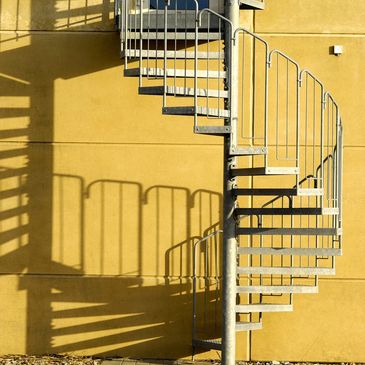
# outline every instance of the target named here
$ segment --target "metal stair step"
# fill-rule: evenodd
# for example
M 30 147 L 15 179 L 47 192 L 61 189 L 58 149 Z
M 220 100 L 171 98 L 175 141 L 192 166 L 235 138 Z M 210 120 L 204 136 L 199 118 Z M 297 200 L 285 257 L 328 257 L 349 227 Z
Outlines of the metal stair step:
M 182 87 L 166 86 L 166 94 L 168 95 L 189 96 L 191 97 L 195 96 L 195 89 L 191 87 Z M 224 90 L 202 89 L 197 89 L 197 97 L 207 97 L 228 98 L 228 92 Z M 154 95 L 163 95 L 165 90 L 164 86 L 149 86 L 147 87 L 139 87 L 139 94 Z
M 323 189 L 311 189 L 299 188 L 301 189 L 293 188 L 239 188 L 237 189 L 233 189 L 233 193 L 238 196 L 238 195 L 243 196 L 318 196 L 323 195 Z
M 235 156 L 240 156 L 259 155 L 266 155 L 267 153 L 267 148 L 265 147 L 237 147 L 235 148 L 230 150 L 230 155 Z
M 249 293 L 270 294 L 279 294 L 302 293 L 318 293 L 318 286 L 300 285 L 262 285 L 258 286 L 237 286 L 237 293 Z
M 232 176 L 244 176 L 265 175 L 295 175 L 299 174 L 299 168 L 295 167 L 255 167 L 253 168 L 237 168 L 231 169 L 231 172 Z
M 265 8 L 265 4 L 263 1 L 255 0 L 240 0 L 240 7 L 243 9 L 260 10 L 264 10 Z
M 242 235 L 300 235 L 304 235 L 309 236 L 313 235 L 330 236 L 336 236 L 342 234 L 342 229 L 338 228 L 243 228 L 239 227 L 237 230 L 237 234 Z
M 140 68 L 133 68 L 124 70 L 124 76 L 130 77 L 130 76 L 134 77 L 139 75 L 151 77 L 164 77 L 164 68 L 145 67 Z M 195 77 L 195 71 L 190 69 L 169 69 L 169 67 L 166 71 L 166 76 L 168 77 L 187 78 L 191 78 Z M 226 73 L 227 72 L 223 71 L 198 70 L 197 71 L 197 78 L 213 78 L 226 79 Z
M 166 53 L 166 57 L 170 59 L 195 59 L 195 54 L 197 54 L 197 58 L 199 59 L 224 60 L 224 52 L 207 52 L 197 51 L 199 52 L 191 51 L 186 51 L 184 50 L 180 51 L 168 50 Z M 165 56 L 165 50 L 142 50 L 142 58 L 159 58 L 163 59 Z M 125 56 L 133 58 L 140 58 L 140 49 L 126 49 L 123 51 Z
M 191 115 L 191 116 L 195 115 L 195 113 L 200 116 L 205 116 L 221 118 L 228 118 L 229 116 L 229 112 L 228 110 L 212 108 L 208 108 L 200 106 L 195 107 L 193 106 L 181 106 L 179 107 L 163 107 L 162 109 L 162 113 L 166 115 Z
M 242 331 L 257 330 L 262 329 L 262 322 L 236 322 L 236 332 Z
M 306 267 L 265 267 L 237 267 L 237 274 L 247 274 L 270 275 L 306 275 L 304 276 L 313 275 L 335 275 L 335 268 Z
M 238 215 L 338 215 L 338 209 L 336 208 L 278 208 L 236 208 L 234 212 Z
M 278 248 L 256 247 L 238 247 L 238 254 L 263 255 L 285 255 L 308 256 L 342 256 L 342 250 L 334 248 Z
M 195 40 L 195 32 L 183 32 L 167 31 L 167 40 Z M 158 32 L 151 30 L 148 32 L 146 29 L 142 34 L 142 39 L 147 40 L 165 40 L 165 32 Z M 198 32 L 198 40 L 216 40 L 223 39 L 224 37 L 223 33 L 213 32 Z M 134 40 L 134 39 L 139 40 L 140 38 L 140 31 L 129 31 L 126 38 Z
M 222 343 L 220 339 L 212 340 L 207 340 L 193 339 L 192 343 L 195 348 L 213 349 L 217 350 L 221 350 L 222 348 Z
M 244 305 L 236 305 L 236 313 L 245 313 L 264 312 L 289 312 L 293 311 L 293 305 L 291 304 L 246 304 Z
M 226 135 L 230 133 L 231 129 L 229 126 L 196 126 L 194 129 L 194 133 L 199 134 L 213 135 L 218 136 L 222 136 Z

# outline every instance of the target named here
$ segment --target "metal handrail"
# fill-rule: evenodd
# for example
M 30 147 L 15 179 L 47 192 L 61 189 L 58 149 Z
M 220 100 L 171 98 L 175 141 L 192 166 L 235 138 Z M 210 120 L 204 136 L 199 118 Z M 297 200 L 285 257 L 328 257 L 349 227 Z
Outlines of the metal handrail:
M 196 340 L 196 321 L 197 315 L 196 311 L 197 307 L 196 290 L 196 282 L 197 278 L 196 271 L 196 254 L 197 248 L 201 243 L 205 242 L 218 234 L 223 233 L 223 230 L 217 230 L 197 241 L 193 246 L 193 277 L 192 275 L 193 283 L 193 305 L 192 326 L 192 338 Z M 217 277 L 216 280 L 218 280 Z

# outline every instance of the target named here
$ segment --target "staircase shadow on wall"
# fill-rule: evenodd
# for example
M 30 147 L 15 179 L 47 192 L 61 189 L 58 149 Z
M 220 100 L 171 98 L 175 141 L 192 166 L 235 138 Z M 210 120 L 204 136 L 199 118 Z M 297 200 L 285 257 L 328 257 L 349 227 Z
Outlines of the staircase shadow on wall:
M 143 190 L 142 183 L 123 181 L 99 180 L 87 185 L 81 176 L 54 173 L 54 150 L 55 80 L 70 79 L 121 65 L 118 55 L 118 34 L 98 34 L 104 42 L 93 42 L 92 37 L 77 33 L 48 35 L 41 32 L 23 33 L 19 11 L 22 3 L 18 0 L 14 17 L 18 32 L 1 38 L 0 77 L 0 93 L 12 102 L 0 105 L 0 116 L 2 120 L 0 162 L 1 235 L 0 244 L 0 269 L 4 283 L 11 273 L 18 279 L 18 291 L 25 294 L 25 308 L 20 300 L 11 314 L 25 318 L 25 326 L 16 330 L 20 338 L 26 333 L 25 351 L 29 354 L 72 352 L 108 356 L 112 355 L 178 358 L 191 355 L 192 267 L 191 255 L 193 242 L 215 227 L 220 214 L 221 196 L 217 192 L 199 191 L 192 193 L 185 187 L 156 186 Z M 44 30 L 53 22 L 53 30 L 88 30 L 93 13 L 100 15 L 100 22 L 93 20 L 92 29 L 111 27 L 113 22 L 108 15 L 114 4 L 108 0 L 101 0 L 98 6 L 58 11 L 56 1 L 32 0 L 30 23 L 31 29 Z M 116 212 L 117 208 L 130 223 L 123 227 Z M 199 294 L 199 302 L 205 303 L 210 293 L 206 290 Z M 85 14 L 85 21 L 72 22 L 72 17 Z M 207 222 L 201 217 L 203 210 L 209 218 Z M 166 204 L 170 207 L 167 215 L 160 210 L 166 208 Z M 22 324 L 21 320 L 14 319 L 14 324 Z M 208 208 L 213 199 L 215 207 Z M 198 197 L 204 195 L 205 203 Z

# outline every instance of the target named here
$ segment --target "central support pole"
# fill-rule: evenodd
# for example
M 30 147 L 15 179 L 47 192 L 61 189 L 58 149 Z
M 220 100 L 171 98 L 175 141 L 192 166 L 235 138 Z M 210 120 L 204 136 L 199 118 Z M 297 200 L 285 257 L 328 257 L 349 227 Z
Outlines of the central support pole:
M 232 178 L 230 169 L 236 166 L 237 158 L 230 155 L 231 148 L 237 145 L 238 96 L 238 41 L 235 45 L 232 39 L 235 31 L 239 26 L 239 0 L 225 0 L 225 17 L 232 22 L 232 30 L 226 23 L 225 36 L 225 64 L 227 75 L 227 88 L 229 91 L 229 108 L 231 112 L 230 118 L 225 120 L 225 124 L 231 127 L 231 135 L 224 137 L 224 181 L 223 192 L 224 208 L 223 217 L 224 221 L 223 246 L 223 272 L 222 295 L 223 306 L 222 310 L 223 314 L 222 349 L 222 365 L 235 365 L 236 341 L 236 315 L 235 311 L 236 301 L 237 240 L 236 235 L 236 222 L 234 214 L 234 210 L 236 206 L 236 199 L 232 191 L 236 185 L 236 178 Z

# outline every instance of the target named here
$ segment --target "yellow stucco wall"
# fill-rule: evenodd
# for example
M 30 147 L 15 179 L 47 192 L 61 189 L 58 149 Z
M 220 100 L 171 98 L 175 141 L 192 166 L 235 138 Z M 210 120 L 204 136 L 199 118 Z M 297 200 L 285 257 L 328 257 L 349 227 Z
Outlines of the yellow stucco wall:
M 161 97 L 138 95 L 138 79 L 123 77 L 123 67 L 119 57 L 119 37 L 113 30 L 113 0 L 1 0 L 0 5 L 0 159 L 0 295 L 0 353 L 41 353 L 58 352 L 139 357 L 181 358 L 190 356 L 192 288 L 192 265 L 191 248 L 195 238 L 218 227 L 221 210 L 222 146 L 219 138 L 193 135 L 191 118 L 161 116 Z M 296 296 L 293 313 L 264 315 L 264 330 L 238 336 L 237 358 L 264 360 L 364 361 L 365 273 L 361 240 L 365 235 L 361 217 L 364 201 L 362 164 L 365 136 L 363 122 L 365 68 L 361 67 L 365 49 L 363 16 L 365 4 L 336 0 L 267 0 L 267 9 L 252 16 L 252 12 L 242 12 L 242 22 L 253 26 L 274 47 L 285 51 L 318 75 L 340 103 L 345 124 L 345 215 L 344 257 L 337 259 L 337 277 L 320 281 L 320 295 Z M 344 44 L 345 53 L 339 58 L 329 54 L 329 47 L 335 44 Z M 198 355 L 203 358 L 219 358 L 216 350 Z M 205 301 L 202 291 L 198 301 Z

